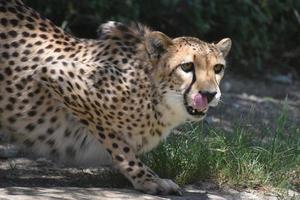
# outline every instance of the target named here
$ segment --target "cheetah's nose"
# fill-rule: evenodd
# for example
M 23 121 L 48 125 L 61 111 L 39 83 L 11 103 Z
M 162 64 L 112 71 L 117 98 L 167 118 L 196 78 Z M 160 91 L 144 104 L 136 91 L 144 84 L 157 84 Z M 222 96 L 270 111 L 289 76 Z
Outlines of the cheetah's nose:
M 218 92 L 212 92 L 204 91 L 200 91 L 199 93 L 207 98 L 207 102 L 210 103 L 213 99 L 217 93 Z

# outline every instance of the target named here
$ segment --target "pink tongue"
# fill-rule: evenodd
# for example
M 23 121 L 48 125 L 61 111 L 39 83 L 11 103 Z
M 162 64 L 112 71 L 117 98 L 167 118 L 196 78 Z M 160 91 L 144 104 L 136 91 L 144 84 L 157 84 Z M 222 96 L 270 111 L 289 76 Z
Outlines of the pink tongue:
M 192 105 L 194 109 L 199 109 L 201 110 L 207 107 L 207 103 L 208 104 L 206 96 L 204 96 L 199 93 L 195 95 L 193 99 Z

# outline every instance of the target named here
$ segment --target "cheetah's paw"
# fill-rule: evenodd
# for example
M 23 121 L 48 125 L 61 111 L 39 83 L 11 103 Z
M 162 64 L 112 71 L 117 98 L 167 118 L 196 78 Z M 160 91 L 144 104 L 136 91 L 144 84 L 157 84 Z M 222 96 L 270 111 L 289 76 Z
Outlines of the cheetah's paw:
M 149 194 L 160 194 L 165 195 L 169 194 L 174 195 L 182 195 L 182 193 L 179 186 L 169 179 L 164 179 L 156 178 L 149 181 L 146 181 L 141 184 L 135 186 L 135 188 Z

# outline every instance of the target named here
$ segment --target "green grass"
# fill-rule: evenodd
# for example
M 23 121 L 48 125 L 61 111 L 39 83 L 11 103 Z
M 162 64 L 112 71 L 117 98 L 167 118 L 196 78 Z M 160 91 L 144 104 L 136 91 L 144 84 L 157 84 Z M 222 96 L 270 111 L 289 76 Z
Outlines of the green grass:
M 144 160 L 149 166 L 161 176 L 174 179 L 180 185 L 191 183 L 205 179 L 212 179 L 220 184 L 227 184 L 239 188 L 246 188 L 275 187 L 283 189 L 289 189 L 300 190 L 300 127 L 287 127 L 287 116 L 284 111 L 277 119 L 275 128 L 265 127 L 261 128 L 259 133 L 254 133 L 252 129 L 247 126 L 239 125 L 232 131 L 225 131 L 221 129 L 209 127 L 203 124 L 187 124 L 180 128 L 180 133 L 174 134 L 165 142 L 156 149 L 150 153 L 145 155 Z

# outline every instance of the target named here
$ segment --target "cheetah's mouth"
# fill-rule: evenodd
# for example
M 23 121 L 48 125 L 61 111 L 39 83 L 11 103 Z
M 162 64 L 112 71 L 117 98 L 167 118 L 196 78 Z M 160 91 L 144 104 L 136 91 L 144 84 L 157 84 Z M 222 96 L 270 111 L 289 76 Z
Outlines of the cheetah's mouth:
M 187 98 L 188 94 L 188 92 L 187 90 L 184 94 L 184 104 L 188 113 L 193 116 L 196 117 L 202 117 L 206 115 L 206 113 L 207 109 L 201 110 L 194 107 L 190 105 L 189 104 L 187 99 L 188 97 Z
M 192 82 L 189 86 L 184 92 L 183 97 L 184 104 L 188 113 L 192 116 L 199 118 L 204 117 L 206 114 L 207 109 L 208 111 L 207 104 L 207 100 L 205 96 L 205 102 L 203 96 L 197 94 L 192 97 L 193 101 L 192 103 L 189 103 L 188 98 L 191 88 L 193 84 L 196 80 L 195 73 L 193 73 L 193 78 Z M 198 98 L 200 97 L 200 99 Z
M 199 110 L 195 109 L 191 106 L 184 105 L 186 106 L 186 108 L 187 112 L 191 115 L 195 116 L 199 116 L 200 117 L 205 115 L 206 113 L 202 111 L 197 111 Z

